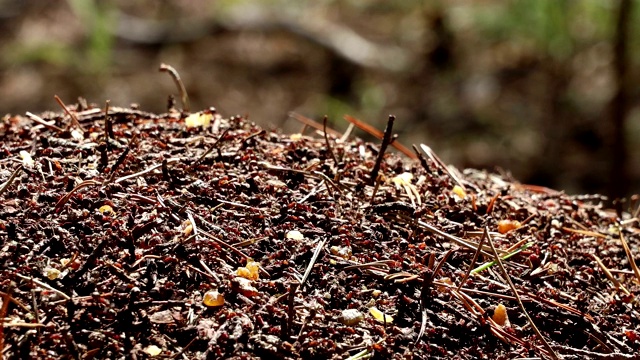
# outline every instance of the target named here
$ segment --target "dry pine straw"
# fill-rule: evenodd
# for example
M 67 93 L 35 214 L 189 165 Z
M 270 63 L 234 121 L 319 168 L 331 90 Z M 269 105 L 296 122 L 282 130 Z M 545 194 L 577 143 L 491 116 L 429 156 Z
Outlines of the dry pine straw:
M 0 319 L 0 348 L 6 358 L 171 358 L 299 358 L 310 359 L 421 358 L 506 359 L 522 357 L 603 358 L 632 359 L 640 349 L 637 270 L 628 260 L 640 252 L 638 221 L 626 212 L 618 216 L 601 208 L 598 197 L 573 197 L 548 189 L 523 185 L 501 176 L 481 171 L 448 169 L 427 146 L 421 146 L 419 161 L 389 153 L 379 157 L 380 146 L 355 139 L 341 140 L 336 132 L 287 135 L 265 131 L 241 117 L 223 118 L 210 109 L 192 120 L 210 120 L 209 126 L 186 128 L 184 116 L 175 112 L 159 115 L 112 107 L 106 120 L 102 109 L 69 107 L 67 113 L 5 117 L 0 125 L 2 148 L 0 152 Z M 252 261 L 260 266 L 246 280 L 237 271 Z M 384 149 L 394 138 L 385 135 Z M 496 253 L 505 260 L 493 263 Z M 370 177 L 374 167 L 380 176 Z

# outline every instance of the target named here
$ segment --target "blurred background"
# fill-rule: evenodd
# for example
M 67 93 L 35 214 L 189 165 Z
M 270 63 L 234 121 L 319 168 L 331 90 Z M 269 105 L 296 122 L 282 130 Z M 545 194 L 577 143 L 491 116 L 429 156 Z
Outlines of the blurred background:
M 81 96 L 102 106 L 109 98 L 113 107 L 138 103 L 143 111 L 166 112 L 168 94 L 179 95 L 169 75 L 157 72 L 160 62 L 176 67 L 187 88 L 193 112 L 213 105 L 224 115 L 241 114 L 266 127 L 299 132 L 301 125 L 287 116 L 291 110 L 319 121 L 325 113 L 335 130 L 347 129 L 342 115 L 351 114 L 383 130 L 389 113 L 397 116 L 395 129 L 404 145 L 426 143 L 448 164 L 510 173 L 519 181 L 564 190 L 571 194 L 601 193 L 616 197 L 640 192 L 640 142 L 639 72 L 640 52 L 640 7 L 632 0 L 525 0 L 521 1 L 471 0 L 443 1 L 325 0 L 211 1 L 197 0 L 98 1 L 94 0 L 40 1 L 0 0 L 0 113 L 22 114 L 26 111 L 60 110 L 52 95 L 57 94 L 69 105 Z M 368 137 L 359 130 L 355 135 Z

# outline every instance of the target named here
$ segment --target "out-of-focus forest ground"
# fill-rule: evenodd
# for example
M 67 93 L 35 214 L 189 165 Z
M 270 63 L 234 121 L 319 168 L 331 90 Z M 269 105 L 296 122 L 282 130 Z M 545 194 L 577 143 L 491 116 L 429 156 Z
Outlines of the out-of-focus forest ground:
M 522 182 L 558 188 L 573 194 L 603 193 L 615 196 L 640 193 L 640 119 L 639 94 L 640 11 L 633 1 L 583 0 L 485 1 L 319 1 L 285 0 L 257 1 L 92 1 L 88 0 L 46 1 L 0 0 L 0 112 L 19 114 L 59 108 L 52 98 L 57 93 L 66 103 L 74 103 L 80 95 L 99 105 L 109 98 L 113 107 L 138 103 L 143 110 L 165 112 L 168 94 L 178 94 L 170 77 L 157 71 L 160 63 L 169 63 L 179 71 L 189 94 L 193 111 L 214 105 L 223 115 L 248 114 L 253 121 L 270 128 L 299 131 L 302 126 L 287 115 L 291 110 L 318 120 L 327 113 L 332 127 L 343 131 L 347 126 L 341 115 L 348 113 L 383 129 L 388 113 L 397 115 L 396 129 L 403 144 L 426 143 L 446 162 L 457 166 L 505 170 Z

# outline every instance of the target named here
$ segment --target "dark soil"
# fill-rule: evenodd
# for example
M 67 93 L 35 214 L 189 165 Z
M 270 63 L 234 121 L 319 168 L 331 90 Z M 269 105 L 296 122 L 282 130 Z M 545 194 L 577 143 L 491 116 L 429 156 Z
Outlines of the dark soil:
M 448 170 L 432 156 L 417 162 L 388 153 L 380 164 L 378 182 L 370 179 L 381 146 L 355 139 L 343 141 L 309 132 L 302 136 L 267 132 L 241 117 L 223 118 L 214 113 L 209 127 L 186 128 L 184 115 L 174 111 L 160 116 L 130 109 L 110 109 L 112 131 L 105 130 L 104 110 L 71 107 L 79 122 L 59 113 L 42 114 L 46 126 L 22 116 L 5 117 L 0 125 L 0 179 L 5 182 L 0 191 L 0 316 L 3 320 L 0 347 L 5 358 L 98 359 L 135 358 L 222 358 L 353 359 L 420 358 L 502 359 L 540 357 L 630 359 L 640 350 L 639 278 L 630 265 L 623 241 L 634 255 L 640 253 L 640 230 L 634 213 L 604 211 L 598 196 L 572 197 L 553 190 L 521 184 L 498 175 L 472 170 Z M 473 274 L 458 288 L 468 271 L 495 259 L 492 243 L 499 254 L 518 253 L 503 261 L 508 277 L 497 264 Z M 216 290 L 224 299 L 223 305 L 207 307 L 202 298 Z M 516 299 L 508 281 L 512 281 L 530 321 Z M 507 321 L 500 320 L 499 305 L 506 307 Z M 260 272 L 252 272 L 250 258 L 259 263 Z M 475 251 L 483 240 L 483 254 Z

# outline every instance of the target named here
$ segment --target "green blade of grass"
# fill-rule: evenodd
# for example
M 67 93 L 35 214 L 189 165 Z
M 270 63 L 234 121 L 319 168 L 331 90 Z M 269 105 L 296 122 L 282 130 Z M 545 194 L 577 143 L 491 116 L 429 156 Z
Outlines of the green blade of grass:
M 528 242 L 519 248 L 501 257 L 502 260 L 506 260 L 515 255 L 528 248 L 534 244 L 534 242 Z M 496 264 L 496 263 L 495 259 L 494 261 L 487 262 L 471 271 L 472 274 L 475 274 L 485 270 L 492 266 Z

